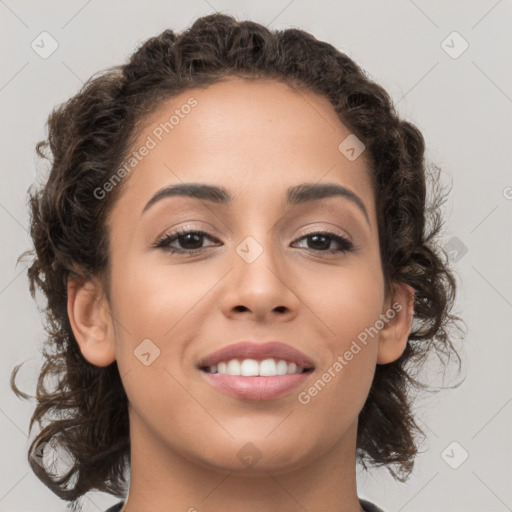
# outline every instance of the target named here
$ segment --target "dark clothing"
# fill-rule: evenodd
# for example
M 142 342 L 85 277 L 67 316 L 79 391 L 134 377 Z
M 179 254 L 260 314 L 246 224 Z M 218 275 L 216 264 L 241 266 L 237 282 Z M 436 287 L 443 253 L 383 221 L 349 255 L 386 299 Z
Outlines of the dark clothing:
M 126 502 L 122 501 L 121 501 L 111 507 L 104 512 L 119 512 L 124 504 Z
M 380 508 L 378 507 L 374 504 L 368 501 L 361 499 L 360 498 L 360 503 L 365 512 L 385 512 Z M 124 504 L 126 502 L 122 501 L 107 509 L 105 512 L 119 512 Z
M 363 499 L 359 499 L 361 506 L 364 510 L 366 512 L 384 512 L 383 510 L 372 503 Z

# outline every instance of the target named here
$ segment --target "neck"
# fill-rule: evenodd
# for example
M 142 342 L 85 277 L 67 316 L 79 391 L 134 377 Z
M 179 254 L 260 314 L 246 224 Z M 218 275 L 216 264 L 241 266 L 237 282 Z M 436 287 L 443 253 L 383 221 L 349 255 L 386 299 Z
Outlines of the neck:
M 130 411 L 131 461 L 129 495 L 121 512 L 201 512 L 209 510 L 221 510 L 225 512 L 255 512 L 268 511 L 307 512 L 363 512 L 357 495 L 355 465 L 357 422 L 353 423 L 336 444 L 322 453 L 306 455 L 309 462 L 288 471 L 278 471 L 257 463 L 248 471 L 241 472 L 208 464 L 204 461 L 193 460 L 174 450 L 146 426 Z

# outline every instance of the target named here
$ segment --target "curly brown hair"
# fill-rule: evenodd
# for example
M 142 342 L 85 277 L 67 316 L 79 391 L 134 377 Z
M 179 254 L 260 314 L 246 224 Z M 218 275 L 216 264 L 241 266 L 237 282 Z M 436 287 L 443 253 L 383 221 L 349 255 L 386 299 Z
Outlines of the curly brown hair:
M 31 296 L 35 299 L 35 286 L 44 292 L 47 339 L 37 389 L 37 404 L 29 425 L 54 415 L 31 443 L 27 459 L 36 476 L 63 500 L 76 500 L 92 489 L 124 497 L 127 491 L 125 472 L 130 463 L 128 403 L 116 362 L 106 367 L 97 367 L 84 359 L 72 331 L 67 312 L 67 283 L 69 275 L 102 278 L 109 298 L 108 232 L 105 222 L 124 184 L 114 187 L 104 200 L 98 200 L 93 191 L 109 181 L 129 153 L 144 120 L 164 101 L 193 87 L 204 87 L 233 76 L 249 79 L 273 78 L 289 85 L 327 97 L 344 125 L 365 144 L 376 204 L 382 268 L 388 291 L 393 281 L 406 283 L 415 289 L 414 321 L 405 351 L 397 361 L 377 366 L 369 395 L 358 419 L 357 456 L 363 467 L 385 465 L 395 478 L 405 482 L 411 472 L 418 449 L 418 436 L 425 436 L 412 413 L 412 389 L 429 389 L 416 378 L 428 355 L 434 352 L 462 362 L 453 343 L 460 318 L 453 313 L 456 281 L 445 255 L 436 243 L 443 222 L 440 207 L 447 195 L 440 184 L 440 168 L 424 163 L 425 138 L 415 125 L 399 118 L 389 94 L 346 55 L 304 31 L 293 28 L 275 32 L 253 21 L 241 21 L 221 13 L 198 18 L 188 29 L 178 34 L 169 29 L 143 43 L 124 65 L 114 66 L 92 76 L 75 96 L 54 109 L 47 120 L 48 138 L 36 145 L 38 156 L 52 161 L 48 181 L 35 192 L 29 191 L 30 231 L 36 253 L 28 270 Z M 73 465 L 62 478 L 50 473 L 30 456 L 43 445 L 54 441 L 72 456 Z M 11 387 L 18 396 L 29 397 L 13 384 L 20 364 L 11 374 Z M 47 390 L 44 379 L 53 376 L 56 380 L 55 387 Z M 427 177 L 432 184 L 432 200 L 427 204 Z M 49 145 L 53 160 L 44 150 Z M 25 251 L 19 259 L 35 252 Z

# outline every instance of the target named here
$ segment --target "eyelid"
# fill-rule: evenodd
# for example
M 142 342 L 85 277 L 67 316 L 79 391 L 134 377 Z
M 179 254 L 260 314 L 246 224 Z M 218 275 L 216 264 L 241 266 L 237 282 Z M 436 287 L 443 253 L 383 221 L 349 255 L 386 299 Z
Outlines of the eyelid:
M 189 221 L 184 221 L 184 223 L 176 224 L 171 227 L 167 228 L 156 237 L 156 240 L 159 240 L 171 234 L 174 235 L 178 232 L 187 231 L 195 231 L 208 232 L 207 234 L 210 236 L 221 236 L 219 235 L 214 235 L 219 232 L 211 224 L 200 221 L 196 221 L 193 220 Z
M 350 236 L 341 234 L 337 231 L 330 228 L 327 229 L 318 227 L 319 228 L 311 228 L 294 239 L 293 243 L 295 243 L 306 238 L 317 234 L 321 234 L 326 235 L 336 242 L 341 245 L 345 245 L 346 247 L 342 249 L 336 250 L 320 251 L 318 252 L 327 254 L 332 253 L 342 253 L 344 254 L 359 251 L 359 247 L 355 244 Z M 310 250 L 315 251 L 314 248 Z
M 217 237 L 199 227 L 189 224 L 164 232 L 151 246 L 152 249 L 160 249 L 173 254 L 192 256 L 200 254 L 209 248 L 216 246 L 215 242 L 219 242 L 223 245 Z M 357 252 L 359 249 L 352 240 L 350 236 L 341 235 L 339 232 L 330 228 L 310 227 L 292 241 L 292 244 L 308 238 L 314 235 L 326 236 L 336 243 L 342 249 L 317 250 L 313 248 L 302 248 L 307 251 L 321 254 L 325 256 L 334 254 L 339 255 Z M 202 247 L 195 249 L 186 249 L 172 248 L 170 244 L 176 241 L 181 237 L 189 234 L 197 234 L 203 238 L 214 242 L 213 245 Z
M 352 237 L 345 232 L 339 228 L 336 230 L 332 228 L 326 228 L 320 227 L 316 226 L 318 227 L 308 228 L 306 231 L 302 232 L 301 237 L 306 236 L 310 234 L 315 234 L 321 232 L 330 234 L 342 237 L 353 243 Z M 339 232 L 339 231 L 343 231 L 343 234 Z
M 314 223 L 309 223 L 304 229 L 297 232 L 301 233 L 294 238 L 294 242 L 295 241 L 302 237 L 318 233 L 325 233 L 333 236 L 342 238 L 356 250 L 358 247 L 355 242 L 355 241 L 348 231 L 342 228 L 337 224 L 330 222 L 322 221 L 318 221 Z
M 169 235 L 178 236 L 183 233 L 194 232 L 199 232 L 211 238 L 215 238 L 219 236 L 217 230 L 211 226 L 206 228 L 199 225 L 189 224 L 184 225 L 176 228 L 171 228 L 167 229 L 157 237 L 157 243 Z M 312 234 L 317 234 L 321 232 L 341 237 L 354 244 L 354 242 L 349 234 L 339 228 L 334 229 L 316 226 L 314 227 L 309 227 L 293 240 L 295 241 L 305 236 Z M 343 234 L 337 231 L 343 231 Z M 212 230 L 215 234 L 211 233 Z
M 156 241 L 151 244 L 151 248 L 159 248 L 159 244 L 165 240 L 171 238 L 175 239 L 190 233 L 198 233 L 212 240 L 217 240 L 217 237 L 210 232 L 217 230 L 202 227 L 191 224 L 187 224 L 176 228 L 171 228 L 166 230 L 160 235 L 156 239 Z

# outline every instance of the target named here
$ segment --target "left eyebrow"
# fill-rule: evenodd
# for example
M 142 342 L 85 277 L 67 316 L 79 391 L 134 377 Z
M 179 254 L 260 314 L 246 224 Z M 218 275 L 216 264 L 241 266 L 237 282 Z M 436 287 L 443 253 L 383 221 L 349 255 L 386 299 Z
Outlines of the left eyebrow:
M 326 183 L 322 184 L 314 183 L 305 183 L 287 188 L 286 195 L 288 204 L 295 205 L 337 196 L 345 199 L 351 202 L 359 208 L 364 215 L 369 226 L 370 225 L 369 216 L 366 208 L 362 200 L 351 190 L 343 186 L 333 183 Z M 199 183 L 181 183 L 183 184 L 171 185 L 161 189 L 147 202 L 142 211 L 141 215 L 145 213 L 153 204 L 165 198 L 175 196 L 183 196 L 211 202 L 224 205 L 230 205 L 233 201 L 233 196 L 224 187 Z
M 370 227 L 370 222 L 368 213 L 363 201 L 351 190 L 343 186 L 333 183 L 326 183 L 322 184 L 314 183 L 304 183 L 287 189 L 287 202 L 292 205 L 300 204 L 312 201 L 319 200 L 331 197 L 340 197 L 353 203 L 363 213 L 368 224 Z

